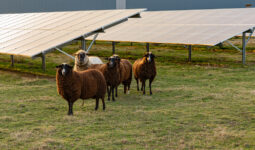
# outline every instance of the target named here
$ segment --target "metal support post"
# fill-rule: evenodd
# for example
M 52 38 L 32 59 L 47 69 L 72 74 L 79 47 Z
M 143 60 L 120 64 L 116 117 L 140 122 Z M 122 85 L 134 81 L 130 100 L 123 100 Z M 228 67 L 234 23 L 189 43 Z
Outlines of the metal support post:
M 14 67 L 14 56 L 12 55 L 10 56 L 11 60 L 11 67 Z
M 112 53 L 115 54 L 115 42 L 112 42 Z
M 81 46 L 82 50 L 86 50 L 86 41 L 83 37 L 81 40 Z
M 188 56 L 188 61 L 191 62 L 192 49 L 192 45 L 189 45 L 188 48 L 189 53 Z
M 146 49 L 148 53 L 150 50 L 149 43 L 146 43 Z
M 130 46 L 133 46 L 133 42 L 132 43 L 131 41 Z
M 246 32 L 243 32 L 242 37 L 242 61 L 243 65 L 245 65 L 246 53 Z
M 46 71 L 46 64 L 45 55 L 46 54 L 42 53 L 42 67 L 43 71 Z

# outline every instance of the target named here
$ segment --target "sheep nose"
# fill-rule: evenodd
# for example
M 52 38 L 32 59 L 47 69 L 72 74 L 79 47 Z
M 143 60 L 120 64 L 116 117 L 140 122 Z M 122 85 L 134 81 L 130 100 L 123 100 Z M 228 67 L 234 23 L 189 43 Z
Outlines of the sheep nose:
M 147 58 L 148 62 L 151 62 L 151 57 L 149 57 Z
M 64 68 L 62 71 L 62 75 L 65 75 L 66 74 L 66 70 Z
M 81 57 L 79 60 L 80 60 L 80 62 L 81 64 L 84 60 L 85 59 Z
M 113 61 L 112 63 L 111 61 L 109 64 L 110 67 L 113 67 L 114 65 Z

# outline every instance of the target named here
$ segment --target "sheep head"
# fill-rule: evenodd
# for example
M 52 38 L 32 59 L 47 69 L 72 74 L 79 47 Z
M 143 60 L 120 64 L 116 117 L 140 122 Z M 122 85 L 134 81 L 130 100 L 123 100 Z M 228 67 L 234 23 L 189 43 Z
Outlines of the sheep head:
M 145 57 L 147 62 L 149 62 L 149 63 L 154 61 L 155 56 L 156 55 L 152 54 L 152 52 L 146 52 L 144 56 Z
M 62 76 L 66 76 L 67 75 L 71 72 L 72 72 L 73 67 L 65 63 L 62 64 L 58 66 L 55 67 L 58 68 L 59 75 L 60 73 Z
M 121 60 L 120 56 L 116 54 L 115 54 L 110 57 L 114 57 L 116 62 L 119 64 Z
M 87 52 L 83 50 L 80 50 L 76 52 L 75 55 L 75 63 L 79 65 L 83 65 L 87 64 L 87 63 L 89 60 L 88 53 Z
M 116 57 L 112 56 L 108 58 L 105 59 L 108 60 L 107 66 L 110 68 L 114 68 L 116 66 L 117 62 L 118 61 Z

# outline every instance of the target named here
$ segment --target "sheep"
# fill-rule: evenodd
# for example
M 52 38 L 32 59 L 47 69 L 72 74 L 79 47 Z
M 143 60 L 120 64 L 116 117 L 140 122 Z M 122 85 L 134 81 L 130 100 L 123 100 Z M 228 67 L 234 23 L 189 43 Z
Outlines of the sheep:
M 106 91 L 106 82 L 104 77 L 102 73 L 97 70 L 93 69 L 91 69 L 84 71 L 79 72 L 77 71 L 73 71 L 73 67 L 67 64 L 64 63 L 55 67 L 57 68 L 56 75 L 56 81 L 58 94 L 62 96 L 68 103 L 69 107 L 68 115 L 73 115 L 73 105 L 76 100 L 80 98 L 84 100 L 85 99 L 91 98 L 96 99 L 96 105 L 95 110 L 99 109 L 98 108 L 99 98 L 103 99 L 102 100 L 103 106 L 103 110 L 105 110 L 105 104 L 104 99 Z
M 118 85 L 120 82 L 120 71 L 118 66 L 117 65 L 116 58 L 112 56 L 108 58 L 105 58 L 109 61 L 108 62 L 107 64 L 98 64 L 92 65 L 88 68 L 97 69 L 102 72 L 106 80 L 107 85 L 108 99 L 110 102 L 110 97 L 112 93 L 112 100 L 115 101 L 114 94 L 114 90 Z M 109 86 L 110 88 L 110 89 L 108 88 Z
M 93 64 L 103 64 L 103 63 L 100 58 L 93 56 L 88 56 L 87 52 L 83 50 L 78 50 L 75 54 L 75 63 L 74 70 L 77 71 L 82 71 L 88 69 L 88 67 L 92 65 Z
M 118 62 L 118 65 L 120 69 L 121 79 L 120 83 L 118 84 L 122 83 L 124 86 L 124 92 L 126 95 L 126 91 L 128 87 L 128 95 L 129 93 L 130 87 L 132 79 L 132 65 L 128 60 L 124 59 L 120 59 L 120 57 L 118 55 L 114 54 L 113 56 L 115 57 Z M 116 98 L 117 96 L 117 87 L 116 89 Z
M 145 94 L 145 83 L 147 79 L 149 79 L 150 95 L 152 95 L 151 87 L 151 83 L 152 83 L 156 75 L 156 71 L 155 60 L 154 62 L 155 55 L 150 52 L 147 52 L 144 56 L 144 57 L 139 59 L 135 61 L 133 65 L 134 77 L 137 83 L 137 90 L 139 91 L 139 79 L 142 83 L 142 87 L 141 90 L 143 90 L 143 94 Z

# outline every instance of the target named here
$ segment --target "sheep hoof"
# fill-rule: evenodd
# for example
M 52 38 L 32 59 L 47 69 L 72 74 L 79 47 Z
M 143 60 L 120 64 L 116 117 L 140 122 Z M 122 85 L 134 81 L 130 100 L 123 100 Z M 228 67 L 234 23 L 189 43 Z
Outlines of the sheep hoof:
M 103 110 L 105 110 L 105 107 L 103 107 Z
M 97 109 L 99 108 L 95 107 L 95 111 L 99 110 Z

